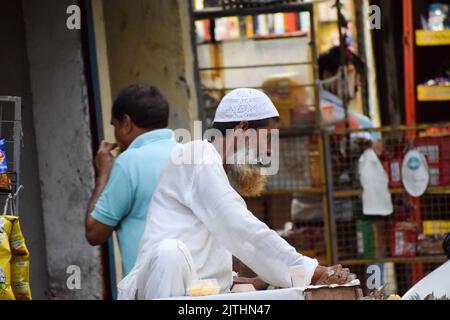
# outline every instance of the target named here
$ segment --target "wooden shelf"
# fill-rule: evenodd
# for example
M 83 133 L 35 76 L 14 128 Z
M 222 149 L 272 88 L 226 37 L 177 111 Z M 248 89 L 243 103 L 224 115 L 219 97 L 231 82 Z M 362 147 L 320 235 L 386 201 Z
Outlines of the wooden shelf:
M 325 193 L 325 189 L 319 187 L 317 188 L 304 188 L 296 189 L 274 190 L 268 190 L 263 192 L 261 196 L 280 195 L 284 195 L 296 193 L 301 194 L 320 194 Z M 360 189 L 355 189 L 353 190 L 342 190 L 334 192 L 334 198 L 344 198 L 361 196 L 363 191 Z M 445 195 L 450 195 L 450 186 L 443 186 L 441 187 L 430 187 L 426 190 L 425 194 Z M 391 194 L 401 194 L 407 191 L 403 188 L 389 188 Z
M 336 24 L 336 25 L 338 24 L 338 20 L 336 19 L 326 19 L 322 20 L 319 20 L 319 24 Z M 347 19 L 348 22 L 353 22 L 353 19 Z
M 255 35 L 251 37 L 250 38 L 250 39 L 255 40 L 262 40 L 281 39 L 286 39 L 291 38 L 306 37 L 310 34 L 309 33 L 305 31 L 298 31 L 294 32 L 289 32 L 281 34 L 273 33 L 265 35 Z
M 299 188 L 301 189 L 296 189 L 276 190 L 268 190 L 263 192 L 261 196 L 281 195 L 287 195 L 295 193 L 302 194 L 321 194 L 325 191 L 321 188 Z
M 450 86 L 428 86 L 420 85 L 418 86 L 417 87 L 417 97 L 418 101 L 450 101 Z
M 399 263 L 444 263 L 449 259 L 444 255 L 436 255 L 434 256 L 428 256 L 406 257 L 390 257 L 384 258 L 362 259 L 356 259 L 342 260 L 338 262 L 344 266 L 359 265 L 369 264 L 376 263 L 384 263 L 388 262 Z
M 450 30 L 437 31 L 423 30 L 416 30 L 416 45 L 419 46 L 439 46 L 450 45 Z
M 336 191 L 335 190 L 334 195 L 336 198 L 340 198 L 353 197 L 362 195 L 362 189 L 357 189 L 355 190 L 350 190 Z M 441 187 L 430 187 L 426 190 L 425 194 L 450 194 L 450 186 L 445 186 Z M 406 192 L 406 190 L 402 188 L 390 188 L 391 195 L 392 194 L 401 194 L 405 192 Z

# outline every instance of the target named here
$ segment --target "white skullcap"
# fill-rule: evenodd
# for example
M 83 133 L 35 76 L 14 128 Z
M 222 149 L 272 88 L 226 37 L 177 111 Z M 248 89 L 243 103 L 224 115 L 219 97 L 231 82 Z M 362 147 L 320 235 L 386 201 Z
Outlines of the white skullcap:
M 218 107 L 215 115 L 214 122 L 227 122 L 246 121 L 261 120 L 275 117 L 279 117 L 279 113 L 274 105 L 267 95 L 259 90 L 247 88 L 240 88 L 232 91 L 223 98 Z

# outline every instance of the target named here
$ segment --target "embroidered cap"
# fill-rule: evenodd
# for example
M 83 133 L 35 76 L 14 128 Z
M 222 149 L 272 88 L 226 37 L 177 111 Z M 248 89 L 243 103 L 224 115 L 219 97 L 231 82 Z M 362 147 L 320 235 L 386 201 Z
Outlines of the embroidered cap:
M 261 120 L 270 118 L 279 117 L 279 114 L 276 108 L 268 96 L 259 90 L 247 88 L 240 88 L 232 91 L 223 98 L 218 107 L 215 115 L 214 122 L 225 122 L 248 121 Z

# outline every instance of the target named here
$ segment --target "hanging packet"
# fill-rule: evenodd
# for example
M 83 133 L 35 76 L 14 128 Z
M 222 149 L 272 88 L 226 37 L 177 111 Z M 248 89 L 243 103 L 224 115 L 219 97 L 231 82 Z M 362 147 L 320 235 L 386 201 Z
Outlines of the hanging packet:
M 378 157 L 373 149 L 369 148 L 363 154 L 360 158 L 358 165 L 360 180 L 363 190 L 362 198 L 363 208 L 363 213 L 366 215 L 377 215 L 386 216 L 392 214 L 394 210 L 391 195 L 389 191 L 389 181 L 388 176 Z
M 30 300 L 32 299 L 29 281 L 29 272 L 30 268 L 29 257 L 29 252 L 25 243 L 25 240 L 22 232 L 20 226 L 19 218 L 16 217 L 12 224 L 10 239 L 10 245 L 12 257 L 11 262 L 11 284 L 16 300 Z
M 8 171 L 7 161 L 5 147 L 5 139 L 1 138 L 0 141 L 0 189 L 6 189 L 10 190 L 11 188 L 11 181 L 9 176 L 6 172 Z
M 6 157 L 5 146 L 5 139 L 1 138 L 0 141 L 0 173 L 4 173 L 8 171 L 7 161 Z
M 405 155 L 402 166 L 402 181 L 405 188 L 409 195 L 413 197 L 418 197 L 422 196 L 425 192 L 428 186 L 430 178 L 428 165 L 425 156 L 416 149 L 412 149 Z
M 15 299 L 11 285 L 11 277 L 10 262 L 12 257 L 10 247 L 9 241 L 9 237 L 12 227 L 12 223 L 9 218 L 10 217 L 0 215 L 0 300 L 15 300 Z

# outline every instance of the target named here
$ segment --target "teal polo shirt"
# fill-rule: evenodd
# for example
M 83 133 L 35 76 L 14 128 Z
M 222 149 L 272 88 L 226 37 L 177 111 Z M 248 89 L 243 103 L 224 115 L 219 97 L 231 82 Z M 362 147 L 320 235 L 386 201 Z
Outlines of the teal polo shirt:
M 122 259 L 124 277 L 133 268 L 137 258 L 140 240 L 145 227 L 148 208 L 159 179 L 161 172 L 169 158 L 172 149 L 176 144 L 173 131 L 169 129 L 161 129 L 145 133 L 136 138 L 128 148 L 116 160 L 111 171 L 107 184 L 96 204 L 95 209 L 90 215 L 96 220 L 104 224 L 116 228 Z

